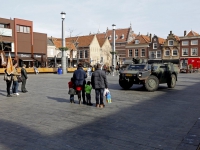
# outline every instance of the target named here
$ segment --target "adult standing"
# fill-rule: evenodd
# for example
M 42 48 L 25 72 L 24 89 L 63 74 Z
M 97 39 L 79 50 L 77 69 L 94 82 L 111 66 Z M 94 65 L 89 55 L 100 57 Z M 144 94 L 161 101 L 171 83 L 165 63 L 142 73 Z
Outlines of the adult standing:
M 81 63 L 79 63 L 77 69 L 73 74 L 73 76 L 74 82 L 78 97 L 79 103 L 80 105 L 81 103 L 81 92 L 82 90 L 82 94 L 83 104 L 86 104 L 85 97 L 85 86 L 86 82 L 85 79 L 87 78 L 87 74 L 86 73 L 83 69 L 83 67 Z
M 97 68 L 95 72 L 93 73 L 91 78 L 91 82 L 93 89 L 95 89 L 96 104 L 96 108 L 97 107 L 103 108 L 105 106 L 103 102 L 103 97 L 104 89 L 107 88 L 108 88 L 108 84 L 105 72 L 102 70 L 101 69 L 101 64 L 97 64 Z
M 7 69 L 5 69 L 5 72 L 4 79 L 6 82 L 7 96 L 8 97 L 12 97 L 11 93 L 10 95 L 10 90 L 12 82 L 12 74 L 9 75 L 7 72 Z
M 27 91 L 25 85 L 26 87 L 26 80 L 28 79 L 26 69 L 25 70 L 26 66 L 24 63 L 21 69 L 21 74 L 22 82 L 21 91 L 24 93 L 29 92 Z
M 13 74 L 13 79 L 12 77 L 13 81 L 12 90 L 13 95 L 19 95 L 18 90 L 19 83 L 18 82 L 17 76 L 21 75 L 19 74 L 18 73 L 16 68 L 18 65 L 18 63 L 16 62 L 14 62 L 14 66 L 12 74 Z

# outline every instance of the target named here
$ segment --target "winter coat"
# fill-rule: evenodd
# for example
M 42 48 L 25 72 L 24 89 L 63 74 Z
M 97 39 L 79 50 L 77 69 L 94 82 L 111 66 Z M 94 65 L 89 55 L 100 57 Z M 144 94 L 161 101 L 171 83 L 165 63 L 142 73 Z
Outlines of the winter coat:
M 13 74 L 13 81 L 18 81 L 17 76 L 19 76 L 18 72 L 17 71 L 15 67 L 12 74 Z
M 23 68 L 21 68 L 21 76 L 23 80 L 27 79 L 28 77 L 27 78 L 27 73 L 25 69 Z
M 93 89 L 108 88 L 108 84 L 106 76 L 105 71 L 102 70 L 98 68 L 92 75 L 91 80 L 91 82 Z
M 92 88 L 91 86 L 86 84 L 85 87 L 85 91 L 88 95 L 89 93 L 90 95 Z
M 87 74 L 86 73 L 82 68 L 83 67 L 78 67 L 76 71 L 73 73 L 73 77 L 75 86 L 83 86 L 85 83 L 85 78 L 87 78 Z

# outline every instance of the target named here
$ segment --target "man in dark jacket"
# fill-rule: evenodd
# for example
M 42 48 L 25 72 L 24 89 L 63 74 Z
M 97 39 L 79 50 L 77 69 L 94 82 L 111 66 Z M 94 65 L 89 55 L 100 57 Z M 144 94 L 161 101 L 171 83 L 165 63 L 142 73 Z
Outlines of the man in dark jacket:
M 87 75 L 85 71 L 83 70 L 81 62 L 79 65 L 78 63 L 78 67 L 77 70 L 73 73 L 73 77 L 75 86 L 77 92 L 79 103 L 80 105 L 81 103 L 81 92 L 82 90 L 82 94 L 83 104 L 86 104 L 85 97 L 85 85 L 86 83 L 85 78 L 87 78 Z
M 108 84 L 105 72 L 102 70 L 101 69 L 101 64 L 97 64 L 97 68 L 95 72 L 93 73 L 91 79 L 91 83 L 94 90 L 95 88 L 96 103 L 96 107 L 100 107 L 103 108 L 105 106 L 103 102 L 103 98 L 104 88 L 108 88 Z M 100 104 L 99 101 L 99 97 L 100 99 Z
M 27 91 L 25 85 L 26 87 L 26 80 L 28 79 L 26 69 L 25 70 L 26 66 L 24 63 L 21 69 L 21 74 L 22 82 L 21 91 L 24 93 L 29 92 Z

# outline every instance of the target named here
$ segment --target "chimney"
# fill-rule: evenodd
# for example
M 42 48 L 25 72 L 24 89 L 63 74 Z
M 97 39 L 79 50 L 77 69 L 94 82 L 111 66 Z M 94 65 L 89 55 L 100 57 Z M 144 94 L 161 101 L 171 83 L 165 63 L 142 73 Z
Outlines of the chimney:
M 187 33 L 187 32 L 185 29 L 184 34 L 185 37 Z
M 152 34 L 150 32 L 149 39 L 150 37 L 150 42 L 152 42 Z

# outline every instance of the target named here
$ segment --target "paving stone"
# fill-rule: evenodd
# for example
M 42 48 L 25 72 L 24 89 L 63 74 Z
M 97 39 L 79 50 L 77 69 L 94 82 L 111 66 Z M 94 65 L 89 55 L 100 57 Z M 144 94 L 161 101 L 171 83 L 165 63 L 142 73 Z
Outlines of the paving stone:
M 118 76 L 108 76 L 109 86 L 112 96 L 112 104 L 105 103 L 107 107 L 100 109 L 93 106 L 89 106 L 69 103 L 68 86 L 68 82 L 73 74 L 70 73 L 66 75 L 46 74 L 33 75 L 29 74 L 29 79 L 27 82 L 27 87 L 28 93 L 21 93 L 19 89 L 20 96 L 10 98 L 6 97 L 6 86 L 4 81 L 0 82 L 0 149 L 6 150 L 15 149 L 19 149 L 34 150 L 39 149 L 46 150 L 91 150 L 108 150 L 112 149 L 119 150 L 123 149 L 150 150 L 158 149 L 159 150 L 173 150 L 177 149 L 184 150 L 195 150 L 199 146 L 200 138 L 200 100 L 199 102 L 200 77 L 200 73 L 190 74 L 179 74 L 177 85 L 174 89 L 168 89 L 166 84 L 160 85 L 157 91 L 153 92 L 146 92 L 140 85 L 135 85 L 129 90 L 122 90 L 118 83 Z M 92 103 L 95 104 L 95 97 L 94 90 L 92 90 Z M 77 102 L 77 95 L 74 100 Z

